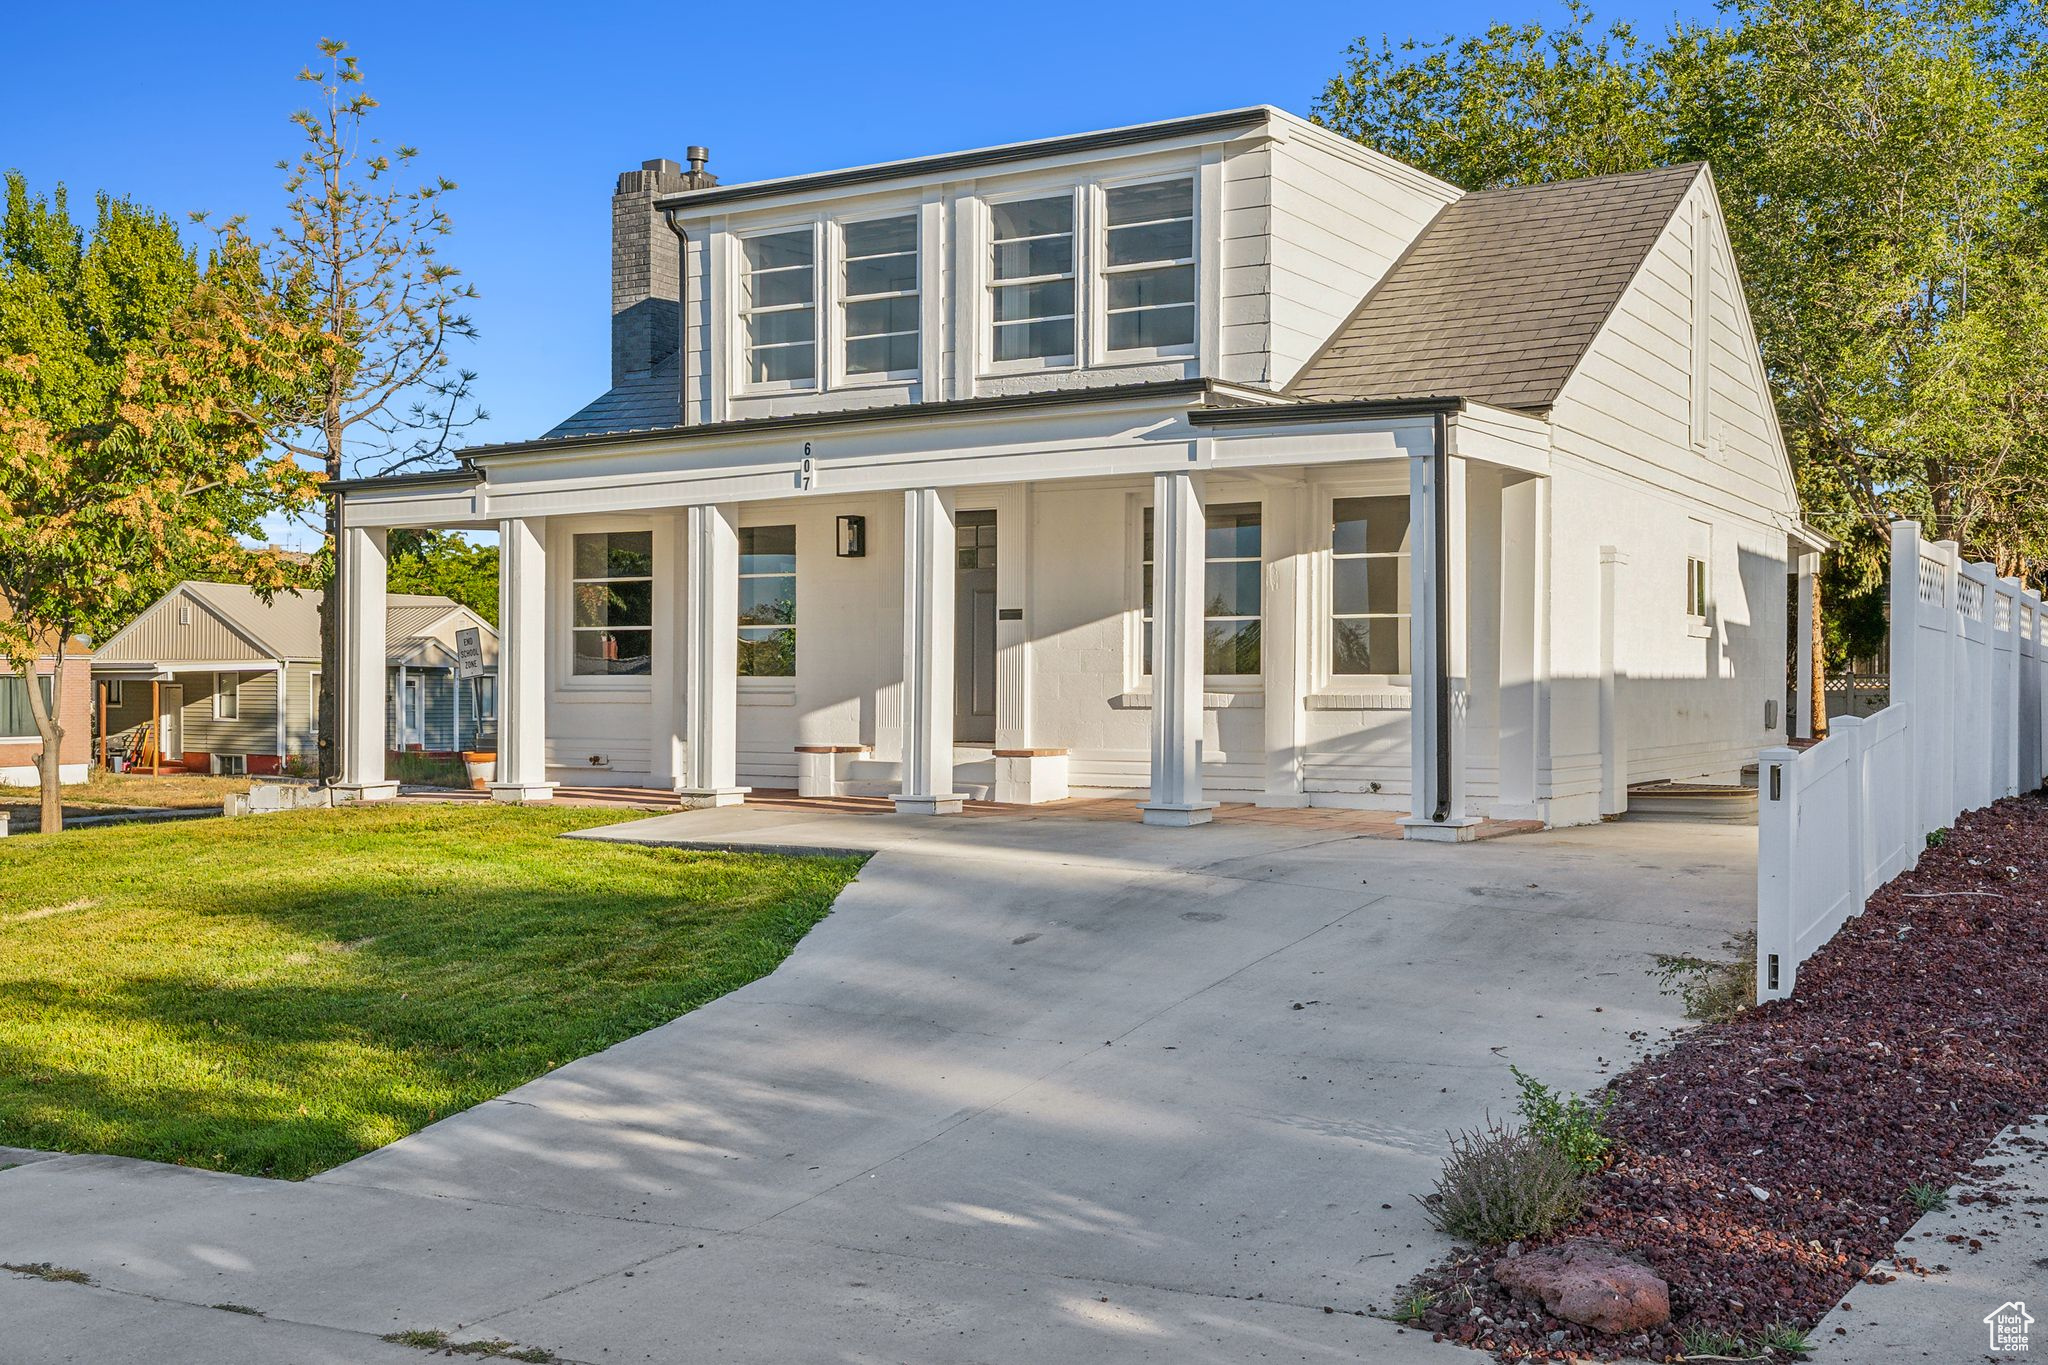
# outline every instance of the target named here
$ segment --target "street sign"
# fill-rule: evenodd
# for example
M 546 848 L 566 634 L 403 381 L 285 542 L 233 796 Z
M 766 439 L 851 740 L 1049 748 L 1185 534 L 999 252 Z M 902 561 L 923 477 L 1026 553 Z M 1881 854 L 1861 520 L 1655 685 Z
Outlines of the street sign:
M 480 677 L 484 672 L 481 635 L 480 628 L 465 628 L 457 631 L 456 636 L 458 663 L 458 677 L 465 680 Z

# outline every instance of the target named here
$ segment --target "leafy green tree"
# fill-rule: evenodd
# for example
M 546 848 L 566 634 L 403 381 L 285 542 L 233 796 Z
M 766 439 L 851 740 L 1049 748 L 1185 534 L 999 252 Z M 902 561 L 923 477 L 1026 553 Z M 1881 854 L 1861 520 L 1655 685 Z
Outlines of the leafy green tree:
M 2039 575 L 2048 529 L 2048 287 L 2039 186 L 2048 181 L 2043 12 L 2027 0 L 1725 0 L 1718 23 L 1681 25 L 1645 44 L 1624 24 L 1597 31 L 1589 8 L 1574 0 L 1556 28 L 1497 26 L 1480 35 L 1429 44 L 1360 40 L 1316 107 L 1324 123 L 1471 189 L 1705 159 L 1713 165 L 1808 517 L 1844 544 L 1842 584 L 1867 597 L 1881 581 L 1887 523 L 1905 515 L 2008 571 Z
M 389 535 L 388 587 L 393 592 L 444 595 L 475 611 L 492 624 L 497 624 L 499 555 L 497 545 L 474 543 L 451 531 L 395 529 Z
M 241 267 L 238 283 L 255 343 L 279 357 L 295 359 L 293 386 L 271 394 L 263 419 L 267 438 L 329 479 L 409 470 L 447 461 L 461 432 L 488 415 L 472 399 L 473 372 L 454 366 L 450 346 L 477 335 L 466 308 L 477 292 L 438 252 L 454 227 L 443 203 L 456 184 L 442 177 L 401 184 L 419 154 L 408 145 L 389 149 L 368 128 L 378 103 L 368 92 L 357 60 L 341 41 L 321 41 L 322 66 L 303 69 L 298 78 L 318 91 L 318 104 L 291 116 L 304 139 L 297 159 L 282 163 L 286 200 L 281 222 L 261 238 L 246 237 L 243 219 L 231 219 L 220 228 L 223 248 Z M 334 778 L 340 607 L 330 591 L 321 608 L 320 776 Z M 325 500 L 325 548 L 317 563 L 330 576 L 340 529 L 338 501 Z
M 310 499 L 310 482 L 296 464 L 266 446 L 239 414 L 261 406 L 254 396 L 273 378 L 240 326 L 239 311 L 181 241 L 171 221 L 131 202 L 101 195 L 89 234 L 73 222 L 62 187 L 50 196 L 32 194 L 20 174 L 9 173 L 0 232 L 0 656 L 24 682 L 40 739 L 41 829 L 61 827 L 60 761 L 65 730 L 64 678 L 80 662 L 63 651 L 74 636 L 103 634 L 195 567 L 272 590 L 287 584 L 289 569 L 279 554 L 245 549 L 266 513 Z M 40 655 L 55 655 L 55 673 L 48 698 L 35 680 Z

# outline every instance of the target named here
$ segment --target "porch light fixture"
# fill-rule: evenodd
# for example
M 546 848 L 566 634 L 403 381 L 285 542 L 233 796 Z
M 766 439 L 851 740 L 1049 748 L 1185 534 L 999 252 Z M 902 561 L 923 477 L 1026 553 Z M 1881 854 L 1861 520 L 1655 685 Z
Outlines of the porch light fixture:
M 865 527 L 865 517 L 858 515 L 842 515 L 837 517 L 837 552 L 838 557 L 857 558 L 864 557 L 866 544 Z

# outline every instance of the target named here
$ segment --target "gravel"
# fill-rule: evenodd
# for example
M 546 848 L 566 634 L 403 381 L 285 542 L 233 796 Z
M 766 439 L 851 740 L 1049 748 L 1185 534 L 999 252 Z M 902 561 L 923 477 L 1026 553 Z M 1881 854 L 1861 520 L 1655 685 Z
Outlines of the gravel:
M 1617 1098 L 1609 1126 L 1618 1148 L 1584 1215 L 1546 1240 L 1593 1236 L 1638 1253 L 1671 1285 L 1672 1324 L 1643 1336 L 1614 1338 L 1527 1312 L 1487 1276 L 1498 1251 L 1460 1252 L 1421 1275 L 1412 1287 L 1436 1295 L 1416 1327 L 1514 1359 L 1617 1358 L 1683 1359 L 1682 1330 L 1712 1328 L 1757 1342 L 1771 1326 L 1812 1327 L 1883 1259 L 1919 1215 L 1907 1187 L 1956 1184 L 2005 1127 L 2048 1111 L 2048 800 L 2032 794 L 1961 816 L 1947 838 L 1886 887 L 1800 971 L 1795 996 L 1692 1030 L 1609 1083 Z M 1897 1263 L 1906 1273 L 1939 1273 L 1909 1257 Z

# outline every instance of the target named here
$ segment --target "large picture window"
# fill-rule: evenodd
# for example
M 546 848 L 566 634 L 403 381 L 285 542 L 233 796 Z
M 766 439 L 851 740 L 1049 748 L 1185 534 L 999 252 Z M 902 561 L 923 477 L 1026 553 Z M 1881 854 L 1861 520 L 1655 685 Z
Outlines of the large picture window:
M 740 322 L 745 351 L 744 372 L 747 383 L 807 386 L 816 380 L 816 233 L 811 227 L 744 239 L 740 294 Z
M 1109 188 L 1105 193 L 1106 227 L 1104 275 L 1108 351 L 1173 349 L 1194 345 L 1196 318 L 1192 180 L 1179 180 Z
M 1343 497 L 1334 500 L 1331 539 L 1331 674 L 1336 675 L 1380 675 L 1402 678 L 1410 673 L 1411 554 L 1410 501 L 1406 496 Z
M 0 739 L 36 739 L 39 735 L 31 709 L 27 686 L 24 680 L 11 672 L 0 672 Z M 42 674 L 39 680 L 46 708 L 53 697 L 51 677 Z
M 573 537 L 573 674 L 580 676 L 645 675 L 651 673 L 653 564 L 651 531 L 578 534 Z
M 795 677 L 796 670 L 796 539 L 794 525 L 743 527 L 739 531 L 739 611 L 738 675 L 742 677 Z
M 1204 622 L 1204 674 L 1215 676 L 1255 676 L 1261 674 L 1262 522 L 1259 504 L 1216 505 L 1205 509 Z M 1154 559 L 1155 547 L 1153 511 L 1147 507 L 1143 516 L 1142 581 L 1145 673 L 1153 669 Z
M 1067 194 L 991 205 L 992 247 L 993 357 L 997 362 L 1068 359 L 1075 355 L 1076 290 L 1073 194 Z
M 918 371 L 920 322 L 918 224 L 915 214 L 845 225 L 842 231 L 842 296 L 845 374 L 849 377 L 910 376 Z

